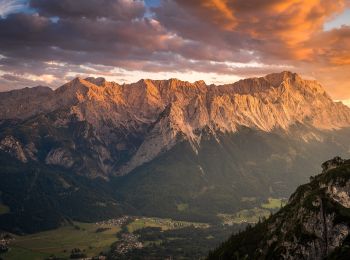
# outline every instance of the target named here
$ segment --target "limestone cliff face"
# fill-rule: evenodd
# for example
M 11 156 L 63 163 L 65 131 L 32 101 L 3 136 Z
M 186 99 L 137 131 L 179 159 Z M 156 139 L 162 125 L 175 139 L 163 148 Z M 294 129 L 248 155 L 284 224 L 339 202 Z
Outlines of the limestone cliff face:
M 329 129 L 342 127 L 350 125 L 350 109 L 340 103 L 334 103 L 317 81 L 303 80 L 299 75 L 289 72 L 282 72 L 259 78 L 245 79 L 232 84 L 217 86 L 212 85 L 208 86 L 202 81 L 192 83 L 180 81 L 176 79 L 164 80 L 141 80 L 137 83 L 120 85 L 116 83 L 106 81 L 102 78 L 91 78 L 83 79 L 77 78 L 54 91 L 44 87 L 0 93 L 1 119 L 10 118 L 27 118 L 38 113 L 52 111 L 61 108 L 68 107 L 82 119 L 87 120 L 94 125 L 98 125 L 105 120 L 110 120 L 118 126 L 132 120 L 138 124 L 155 122 L 162 111 L 171 104 L 174 109 L 178 109 L 181 114 L 173 114 L 175 121 L 182 126 L 182 130 L 187 136 L 191 136 L 195 130 L 207 127 L 224 131 L 236 131 L 237 127 L 242 125 L 267 131 L 277 128 L 285 128 L 297 122 L 308 123 L 321 129 Z
M 142 164 L 155 158 L 158 154 L 171 148 L 179 138 L 189 141 L 195 151 L 200 143 L 203 129 L 209 130 L 213 135 L 218 132 L 236 132 L 241 126 L 266 131 L 272 131 L 278 129 L 288 130 L 292 125 L 301 124 L 324 130 L 337 129 L 350 126 L 350 109 L 340 103 L 333 102 L 318 82 L 301 79 L 299 75 L 289 72 L 283 72 L 269 75 L 264 77 L 241 80 L 233 84 L 219 86 L 207 85 L 202 81 L 191 83 L 175 79 L 165 80 L 141 80 L 135 83 L 122 85 L 99 78 L 76 79 L 62 86 L 54 91 L 43 87 L 0 93 L 0 119 L 27 119 L 35 115 L 60 112 L 60 116 L 55 117 L 53 124 L 58 127 L 66 127 L 72 117 L 79 121 L 87 122 L 92 126 L 95 137 L 104 145 L 108 147 L 112 146 L 133 151 L 134 155 L 122 168 L 115 170 L 120 174 L 124 174 Z M 101 162 L 105 169 L 116 168 Z M 131 138 L 138 139 L 131 145 Z M 310 132 L 311 138 L 316 137 Z
M 323 173 L 311 178 L 311 182 L 307 184 L 300 186 L 290 198 L 286 206 L 266 220 L 258 224 L 254 227 L 231 237 L 230 240 L 225 243 L 215 251 L 211 253 L 209 259 L 239 259 L 237 257 L 251 259 L 308 259 L 312 260 L 323 259 L 348 259 L 344 256 L 349 256 L 350 220 L 350 160 L 342 160 L 337 157 L 323 164 L 331 167 L 324 169 Z
M 1 150 L 8 153 L 12 156 L 16 158 L 20 161 L 23 162 L 27 162 L 28 160 L 22 147 L 21 143 L 12 136 L 5 136 L 0 142 L 0 150 Z
M 42 112 L 48 112 L 58 108 L 57 104 L 53 104 L 49 101 L 53 99 L 54 91 L 48 87 L 35 87 L 33 88 L 26 88 L 19 90 L 15 90 L 7 92 L 0 92 L 0 119 L 11 119 L 15 118 L 24 119 Z
M 349 196 L 350 192 L 349 165 L 349 161 L 343 163 L 343 164 L 331 169 L 316 177 L 310 184 L 300 187 L 290 199 L 289 203 L 285 209 L 280 211 L 267 226 L 267 235 L 270 239 L 266 241 L 268 243 L 262 247 L 262 254 L 277 254 L 284 259 L 323 259 L 342 246 L 345 240 L 350 235 L 350 223 L 346 212 L 350 211 L 350 201 Z
M 171 105 L 171 110 L 177 113 L 170 113 L 171 119 L 179 128 L 178 130 L 190 139 L 198 139 L 197 132 L 205 127 L 215 130 L 234 132 L 241 126 L 268 131 L 278 128 L 287 129 L 291 125 L 298 123 L 308 124 L 321 129 L 331 129 L 349 126 L 350 122 L 350 109 L 339 103 L 333 102 L 320 85 L 314 81 L 303 80 L 299 75 L 287 72 L 277 74 L 271 74 L 261 78 L 243 80 L 230 85 L 218 86 L 208 86 L 203 82 L 188 83 L 174 79 L 163 81 L 142 80 L 133 84 L 121 86 L 117 84 L 105 82 L 97 87 L 90 84 L 83 80 L 76 80 L 77 84 L 88 88 L 85 93 L 79 93 L 80 101 L 76 108 L 75 112 L 80 114 L 86 119 L 95 125 L 101 120 L 112 120 L 117 126 L 131 120 L 137 125 L 145 123 L 154 123 L 167 106 Z M 77 93 L 74 88 L 73 93 Z

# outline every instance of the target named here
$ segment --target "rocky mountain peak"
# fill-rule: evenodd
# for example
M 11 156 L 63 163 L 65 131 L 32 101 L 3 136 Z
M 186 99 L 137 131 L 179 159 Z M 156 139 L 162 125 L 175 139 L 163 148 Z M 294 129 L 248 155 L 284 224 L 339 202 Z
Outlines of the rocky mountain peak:
M 105 86 L 105 85 L 107 82 L 105 78 L 101 77 L 93 78 L 95 77 L 89 77 L 84 79 L 86 80 L 84 81 L 87 81 L 94 84 L 98 86 Z
M 310 80 L 304 79 L 299 75 L 297 73 L 293 73 L 288 71 L 283 71 L 285 72 L 269 74 L 264 77 L 271 85 L 275 87 L 279 87 L 283 86 L 285 88 L 289 88 L 293 91 L 308 93 L 315 94 L 327 95 L 324 89 L 320 83 L 315 80 Z
M 11 118 L 14 119 L 27 118 L 32 116 L 38 113 L 48 111 L 55 106 L 51 107 L 46 106 L 48 100 L 52 99 L 54 96 L 54 91 L 48 87 L 38 86 L 31 88 L 27 88 L 5 92 L 0 92 L 0 119 L 7 119 Z
M 55 90 L 55 97 L 56 101 L 60 102 L 63 106 L 69 106 L 74 105 L 78 102 L 82 102 L 87 99 L 87 95 L 91 88 L 93 91 L 99 87 L 92 83 L 81 78 L 78 77 L 60 87 Z
M 337 156 L 332 159 L 327 161 L 322 164 L 323 173 L 327 172 L 332 169 L 339 167 L 345 163 L 345 160 L 338 156 Z
M 143 84 L 147 84 L 152 83 L 152 80 L 150 79 L 141 79 L 135 83 L 138 83 Z
M 275 73 L 269 74 L 264 77 L 267 81 L 271 83 L 272 86 L 277 87 L 281 85 L 283 81 L 284 82 L 288 81 L 291 82 L 300 81 L 303 79 L 296 73 L 295 73 L 288 71 L 284 71 L 280 73 Z

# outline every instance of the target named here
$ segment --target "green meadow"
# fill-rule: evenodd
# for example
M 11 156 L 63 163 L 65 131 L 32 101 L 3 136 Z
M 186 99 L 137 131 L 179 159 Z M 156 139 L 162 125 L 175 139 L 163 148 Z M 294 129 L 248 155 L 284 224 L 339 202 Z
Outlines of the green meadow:
M 286 204 L 286 200 L 285 199 L 273 198 L 268 198 L 268 201 L 265 203 L 261 204 L 261 207 L 265 209 L 278 209 L 282 207 Z
M 127 226 L 129 232 L 131 233 L 137 230 L 148 227 L 158 227 L 162 229 L 163 230 L 170 230 L 182 228 L 186 227 L 191 226 L 199 228 L 205 228 L 209 227 L 209 225 L 204 223 L 190 222 L 182 221 L 178 221 L 170 219 L 155 218 L 141 217 L 142 218 L 137 218 Z
M 57 257 L 69 258 L 72 249 L 78 248 L 89 257 L 99 255 L 100 252 L 107 252 L 112 244 L 118 240 L 117 234 L 122 230 L 122 227 L 104 224 L 87 223 L 75 222 L 74 225 L 69 225 L 63 226 L 57 229 L 38 233 L 30 235 L 19 236 L 13 235 L 14 239 L 10 245 L 10 249 L 7 253 L 0 255 L 4 260 L 41 260 L 53 255 Z M 172 220 L 168 219 L 145 217 L 137 217 L 127 224 L 127 230 L 131 233 L 147 227 L 159 227 L 164 231 L 169 230 L 173 230 L 191 226 L 198 228 L 209 228 L 208 224 Z
M 10 208 L 5 205 L 0 203 L 0 215 L 8 213 L 10 210 L 8 209 Z
M 114 226 L 108 227 L 109 229 L 102 232 L 95 232 L 99 228 L 107 228 L 108 226 L 99 225 L 92 223 L 74 223 L 74 225 L 64 226 L 57 229 L 24 236 L 15 236 L 14 242 L 11 242 L 10 249 L 6 254 L 0 255 L 5 259 L 22 260 L 20 259 L 33 260 L 41 260 L 51 255 L 55 255 L 57 257 L 69 257 L 72 249 L 77 248 L 81 249 L 88 256 L 92 256 L 97 255 L 101 252 L 108 250 L 111 244 L 118 240 L 116 234 L 120 231 L 120 227 Z
M 261 204 L 260 207 L 256 207 L 249 209 L 244 209 L 237 212 L 233 214 L 218 214 L 218 217 L 224 222 L 222 223 L 230 225 L 235 224 L 248 223 L 252 224 L 256 223 L 263 218 L 267 218 L 274 212 L 275 212 L 286 204 L 286 200 L 278 198 L 269 198 L 266 202 Z M 244 201 L 255 201 L 255 198 L 244 198 Z

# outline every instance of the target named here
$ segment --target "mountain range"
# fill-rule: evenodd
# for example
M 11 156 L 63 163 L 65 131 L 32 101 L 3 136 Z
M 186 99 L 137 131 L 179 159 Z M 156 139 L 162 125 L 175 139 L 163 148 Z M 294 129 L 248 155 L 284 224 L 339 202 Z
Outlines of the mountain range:
M 0 93 L 0 202 L 9 207 L 10 211 L 0 216 L 0 228 L 17 232 L 29 232 L 56 227 L 63 222 L 72 220 L 89 221 L 124 214 L 144 215 L 193 220 L 216 221 L 218 213 L 231 213 L 247 207 L 253 207 L 269 197 L 288 197 L 295 188 L 317 172 L 319 163 L 336 154 L 348 156 L 350 149 L 350 108 L 338 102 L 334 102 L 318 82 L 301 78 L 297 73 L 281 72 L 258 78 L 244 79 L 232 84 L 222 85 L 206 85 L 203 80 L 191 83 L 175 79 L 165 80 L 143 80 L 130 84 L 119 84 L 100 78 L 77 78 L 54 90 L 47 87 L 36 87 Z

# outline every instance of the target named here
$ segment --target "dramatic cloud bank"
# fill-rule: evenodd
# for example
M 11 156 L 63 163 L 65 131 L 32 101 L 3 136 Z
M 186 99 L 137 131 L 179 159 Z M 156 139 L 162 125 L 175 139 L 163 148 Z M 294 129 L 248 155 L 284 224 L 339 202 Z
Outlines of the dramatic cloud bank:
M 271 0 L 267 1 L 255 0 L 169 0 L 155 1 L 111 0 L 39 0 L 15 1 L 4 0 L 0 6 L 0 90 L 41 84 L 56 86 L 75 76 L 99 75 L 118 81 L 135 81 L 142 77 L 155 78 L 175 77 L 192 80 L 203 79 L 210 83 L 222 83 L 236 80 L 241 77 L 258 76 L 274 71 L 290 70 L 319 79 L 336 99 L 350 99 L 350 23 L 325 30 L 325 24 L 340 15 L 350 7 L 349 0 Z

